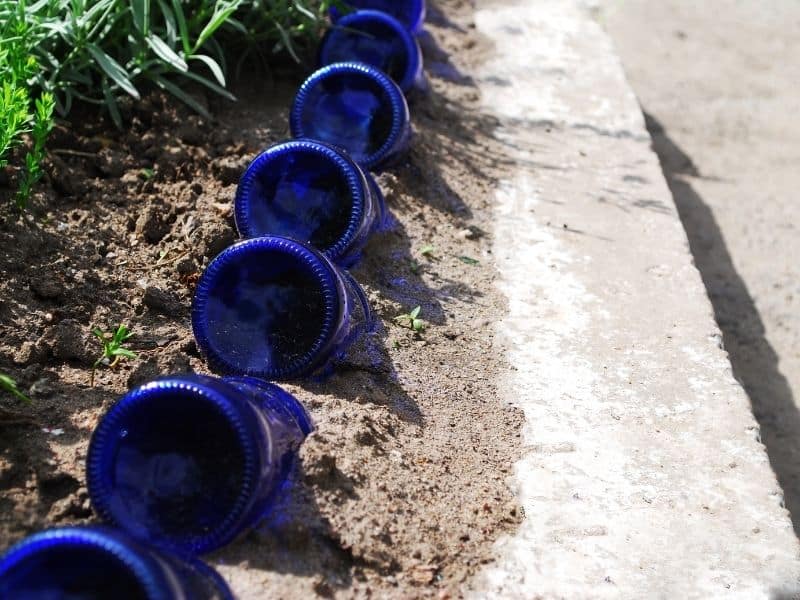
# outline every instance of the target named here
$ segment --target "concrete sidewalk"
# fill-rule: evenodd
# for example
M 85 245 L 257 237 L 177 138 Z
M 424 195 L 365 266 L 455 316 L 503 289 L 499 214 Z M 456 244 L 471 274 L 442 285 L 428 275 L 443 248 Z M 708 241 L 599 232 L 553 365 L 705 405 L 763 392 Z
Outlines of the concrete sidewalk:
M 487 113 L 500 120 L 495 135 L 515 165 L 496 190 L 495 254 L 511 311 L 500 327 L 511 365 L 504 387 L 508 400 L 525 409 L 527 454 L 517 466 L 514 483 L 527 517 L 518 534 L 497 545 L 498 561 L 470 585 L 474 597 L 533 598 L 786 598 L 799 591 L 800 551 L 746 396 L 734 378 L 699 274 L 693 265 L 686 238 L 635 99 L 607 37 L 585 9 L 572 0 L 478 2 L 477 27 L 495 46 L 478 80 Z
M 800 535 L 800 260 L 800 230 L 797 196 L 800 181 L 800 120 L 790 117 L 800 112 L 800 61 L 786 59 L 800 55 L 800 3 L 791 1 L 728 0 L 700 3 L 693 0 L 604 0 L 598 19 L 613 39 L 633 88 L 649 118 L 647 124 L 717 318 L 735 374 L 749 396 L 771 464 L 784 491 L 785 504 L 792 515 L 795 531 Z

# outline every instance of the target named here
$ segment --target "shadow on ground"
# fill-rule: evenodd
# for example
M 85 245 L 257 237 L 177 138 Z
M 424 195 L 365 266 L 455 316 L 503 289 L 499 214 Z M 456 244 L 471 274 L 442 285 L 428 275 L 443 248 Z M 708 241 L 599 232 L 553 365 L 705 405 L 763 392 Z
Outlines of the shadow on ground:
M 743 386 L 751 401 L 753 413 L 760 425 L 762 441 L 766 447 L 771 465 L 784 491 L 785 504 L 790 513 L 796 534 L 800 535 L 800 426 L 800 416 L 787 380 L 779 370 L 779 357 L 767 339 L 764 324 L 746 284 L 736 270 L 721 231 L 710 208 L 692 186 L 691 179 L 704 177 L 687 154 L 672 141 L 662 125 L 651 115 L 645 113 L 648 130 L 689 239 L 690 248 L 713 306 L 716 320 L 722 332 L 735 377 Z

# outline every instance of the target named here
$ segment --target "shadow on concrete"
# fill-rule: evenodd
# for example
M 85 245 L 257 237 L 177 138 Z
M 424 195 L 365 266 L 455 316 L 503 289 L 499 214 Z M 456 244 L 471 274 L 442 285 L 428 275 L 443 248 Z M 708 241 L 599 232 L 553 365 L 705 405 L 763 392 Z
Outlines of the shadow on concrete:
M 779 370 L 779 357 L 767 339 L 764 324 L 746 284 L 736 270 L 721 231 L 710 208 L 692 186 L 690 178 L 704 178 L 690 157 L 675 143 L 657 120 L 645 112 L 646 123 L 653 139 L 653 144 L 689 239 L 690 248 L 712 304 L 736 378 L 742 384 L 750 399 L 754 415 L 759 423 L 762 441 L 766 447 L 771 465 L 784 491 L 784 503 L 790 514 L 796 534 L 800 535 L 800 431 L 800 416 L 787 380 Z
M 800 591 L 789 589 L 785 589 L 787 590 L 771 591 L 769 598 L 771 600 L 796 600 L 800 599 Z

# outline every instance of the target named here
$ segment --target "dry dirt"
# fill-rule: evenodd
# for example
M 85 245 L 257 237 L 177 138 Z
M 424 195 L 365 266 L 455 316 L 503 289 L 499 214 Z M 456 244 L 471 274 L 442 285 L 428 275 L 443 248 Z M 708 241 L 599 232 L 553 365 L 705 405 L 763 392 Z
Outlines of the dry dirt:
M 493 324 L 506 310 L 495 286 L 489 223 L 492 183 L 498 171 L 486 138 L 494 125 L 477 114 L 478 95 L 468 74 L 483 52 L 471 22 L 471 2 L 443 0 L 432 6 L 423 43 L 431 92 L 412 101 L 416 138 L 406 161 L 378 178 L 397 225 L 372 239 L 354 275 L 363 284 L 382 324 L 374 341 L 384 355 L 378 368 L 356 356 L 327 382 L 288 386 L 309 408 L 319 428 L 304 445 L 293 481 L 274 512 L 258 529 L 210 558 L 244 598 L 329 596 L 456 597 L 461 583 L 491 558 L 491 542 L 516 528 L 522 516 L 505 482 L 518 453 L 522 413 L 501 403 L 494 385 L 503 358 L 492 351 Z M 38 529 L 95 520 L 85 490 L 84 463 L 89 436 L 105 409 L 130 387 L 162 374 L 206 370 L 191 335 L 188 316 L 194 285 L 203 266 L 235 238 L 231 208 L 238 176 L 259 150 L 288 136 L 287 114 L 293 93 L 306 72 L 293 69 L 256 77 L 239 90 L 239 104 L 229 105 L 204 97 L 217 118 L 208 123 L 156 93 L 126 111 L 126 131 L 120 134 L 92 112 L 73 113 L 71 124 L 61 124 L 52 137 L 47 181 L 38 189 L 28 215 L 20 221 L 9 207 L 14 172 L 0 173 L 0 371 L 15 377 L 32 400 L 30 407 L 0 396 L 0 548 Z M 98 370 L 95 387 L 89 386 L 91 366 L 101 348 L 90 332 L 92 325 L 107 330 L 125 322 L 135 334 L 129 345 L 140 358 Z M 394 322 L 394 317 L 419 305 L 428 327 L 420 336 Z M 436 247 L 431 256 L 420 253 L 427 244 Z

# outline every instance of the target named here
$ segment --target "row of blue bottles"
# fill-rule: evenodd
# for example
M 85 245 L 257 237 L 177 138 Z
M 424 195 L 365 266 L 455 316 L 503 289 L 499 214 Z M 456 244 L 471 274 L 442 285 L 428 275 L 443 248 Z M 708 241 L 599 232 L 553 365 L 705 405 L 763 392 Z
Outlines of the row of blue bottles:
M 424 2 L 396 3 L 409 29 L 383 10 L 360 10 L 342 17 L 321 42 L 319 56 L 322 67 L 308 78 L 297 93 L 290 114 L 290 127 L 295 140 L 269 147 L 250 164 L 240 180 L 233 210 L 238 231 L 247 240 L 234 245 L 213 260 L 200 279 L 193 304 L 192 323 L 198 347 L 214 371 L 226 374 L 243 374 L 273 380 L 286 380 L 328 373 L 356 338 L 374 327 L 370 310 L 361 287 L 342 269 L 355 265 L 370 234 L 386 223 L 384 198 L 368 170 L 387 166 L 407 149 L 411 133 L 409 111 L 403 91 L 420 85 L 422 69 L 420 48 L 408 29 L 416 30 L 424 15 Z M 387 3 L 362 2 L 356 6 L 387 9 Z
M 233 210 L 237 227 L 244 240 L 226 249 L 211 262 L 199 280 L 192 310 L 192 324 L 197 344 L 213 371 L 224 374 L 252 376 L 270 380 L 298 379 L 328 373 L 356 338 L 370 331 L 374 320 L 362 289 L 343 268 L 355 264 L 369 235 L 386 221 L 383 195 L 368 170 L 388 164 L 406 149 L 410 135 L 409 112 L 401 87 L 380 69 L 386 69 L 408 91 L 421 81 L 421 60 L 418 43 L 392 16 L 368 9 L 343 17 L 323 41 L 320 50 L 321 69 L 309 77 L 297 93 L 289 119 L 295 139 L 268 148 L 253 161 L 241 177 Z M 195 533 L 181 526 L 177 532 L 165 532 L 155 515 L 146 535 L 179 549 L 202 553 L 221 546 L 253 522 L 250 517 L 235 518 L 222 535 L 207 524 L 208 537 L 194 538 Z M 228 479 L 241 477 L 236 469 L 215 464 L 208 471 L 227 474 L 218 483 L 220 490 L 237 488 Z M 148 528 L 146 516 L 119 511 L 108 519 L 119 524 L 127 522 Z M 243 491 L 241 496 L 230 495 L 227 506 L 253 492 Z M 199 515 L 190 513 L 186 523 L 196 524 Z M 359 59 L 373 62 L 336 62 L 343 59 Z M 105 493 L 106 513 L 113 504 Z M 365 44 L 363 38 L 385 41 Z M 226 494 L 217 491 L 212 497 L 224 498 Z M 181 523 L 171 516 L 164 523 Z M 225 455 L 238 456 L 230 448 Z M 258 496 L 268 500 L 272 492 Z M 223 432 L 222 422 L 213 426 Z M 154 515 L 166 512 L 152 509 Z
M 297 140 L 274 146 L 257 157 L 242 177 L 235 203 L 236 226 L 245 239 L 216 257 L 200 280 L 193 305 L 192 322 L 198 344 L 213 370 L 232 375 L 223 379 L 196 375 L 176 375 L 151 382 L 128 393 L 104 416 L 93 435 L 87 458 L 87 480 L 93 507 L 106 522 L 117 527 L 71 527 L 54 529 L 33 535 L 10 549 L 0 560 L 0 599 L 120 598 L 228 600 L 234 597 L 218 573 L 193 557 L 226 545 L 262 518 L 285 481 L 297 449 L 314 426 L 301 403 L 280 388 L 248 374 L 278 381 L 327 373 L 355 339 L 371 329 L 373 321 L 365 294 L 344 268 L 356 263 L 369 234 L 386 223 L 383 197 L 368 170 L 385 167 L 406 150 L 411 132 L 404 93 L 423 86 L 419 48 L 414 38 L 424 18 L 424 1 L 350 0 L 360 11 L 344 16 L 331 12 L 340 25 L 325 36 L 319 53 L 321 68 L 302 85 L 291 110 L 291 130 Z

